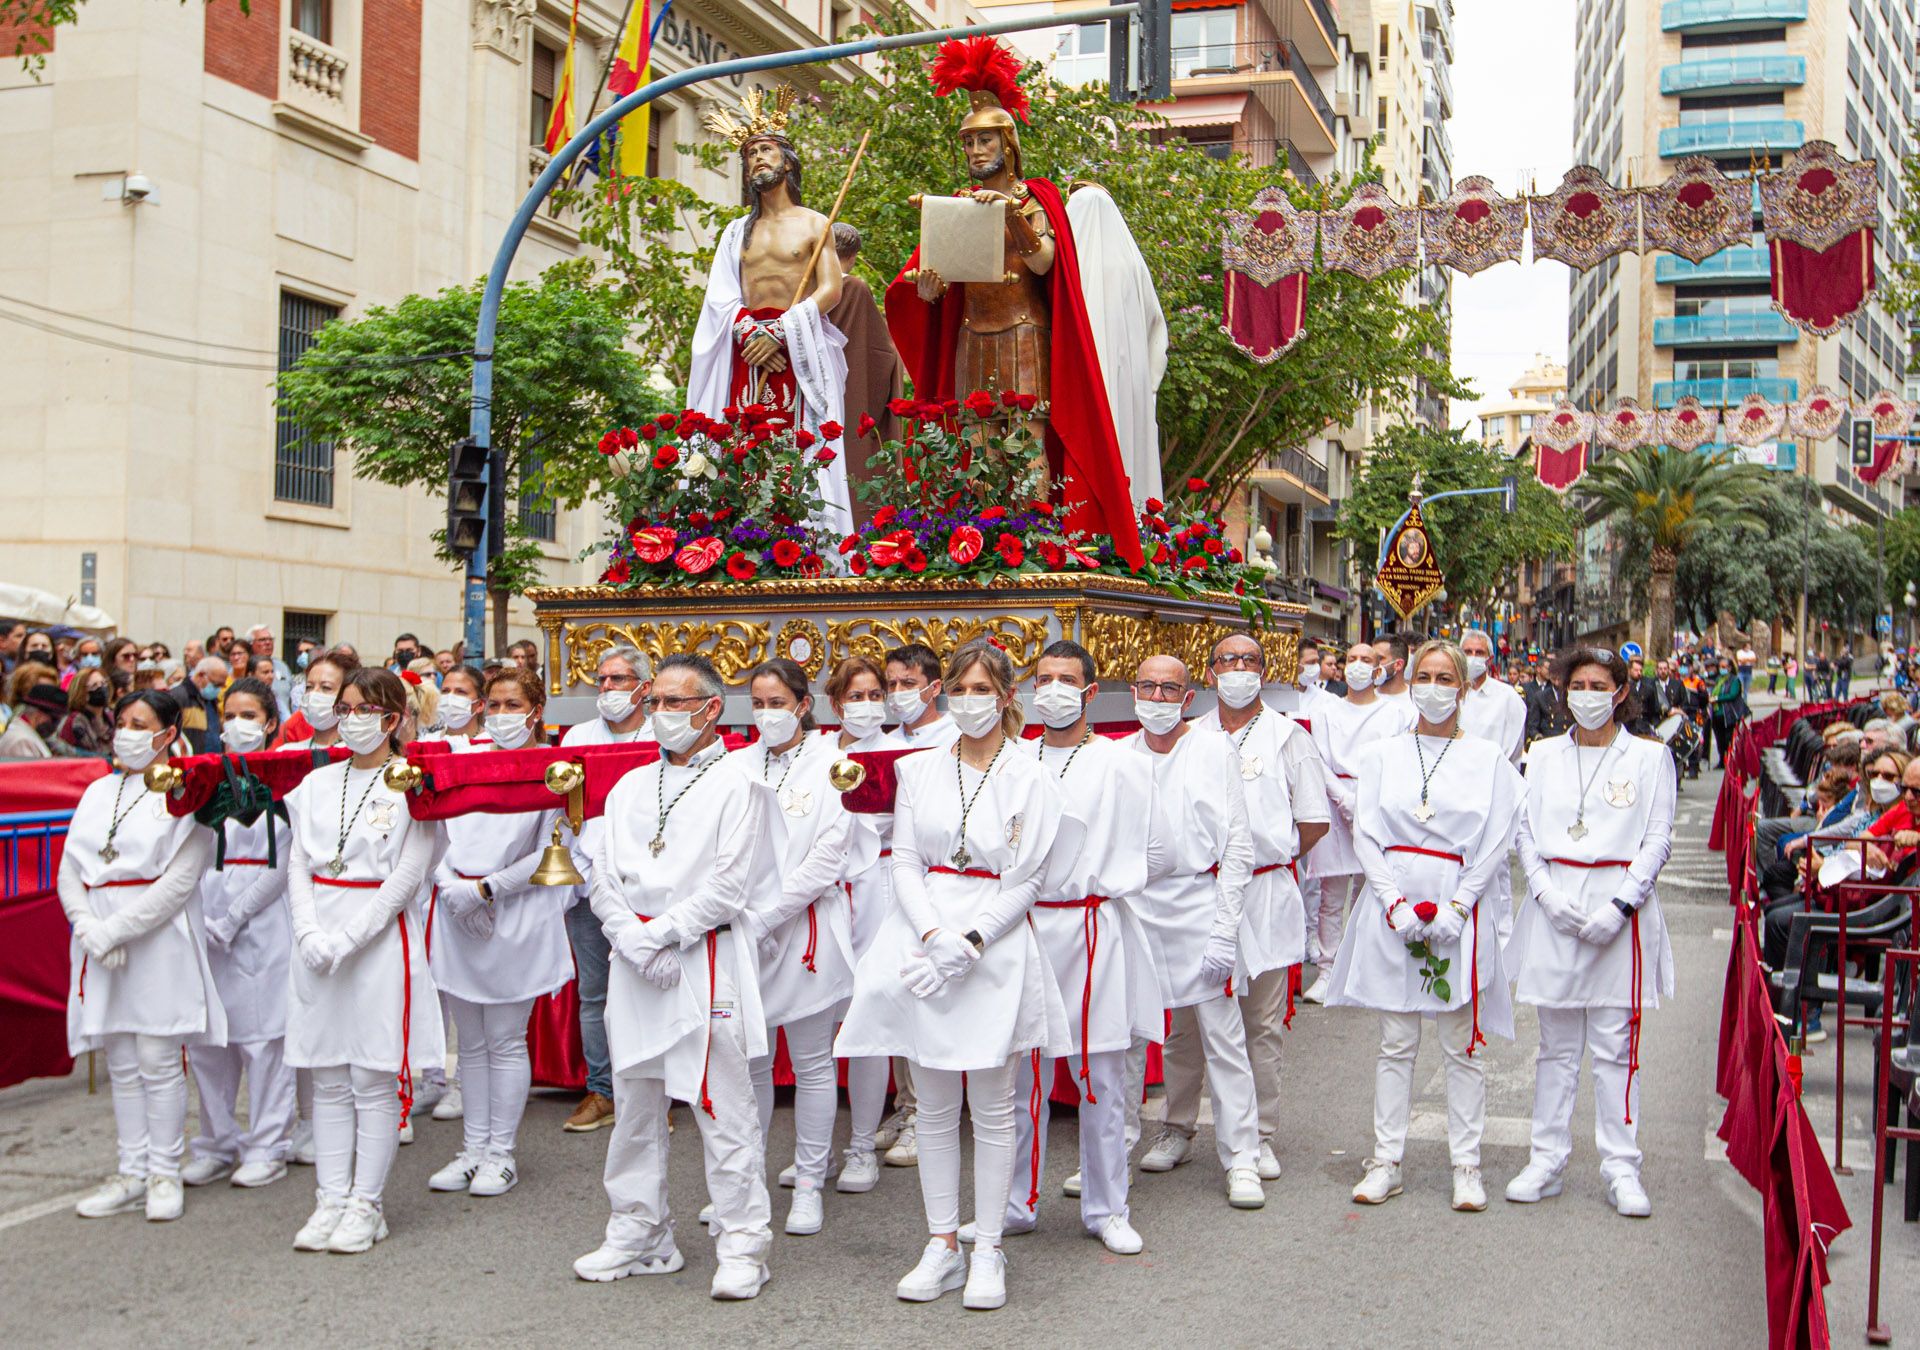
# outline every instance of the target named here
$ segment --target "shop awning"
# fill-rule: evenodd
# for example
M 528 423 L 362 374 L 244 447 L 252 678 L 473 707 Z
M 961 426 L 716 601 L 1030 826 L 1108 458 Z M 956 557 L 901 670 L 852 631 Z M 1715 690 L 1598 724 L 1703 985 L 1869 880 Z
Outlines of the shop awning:
M 1245 92 L 1232 93 L 1205 94 L 1183 97 L 1166 110 L 1158 109 L 1174 126 L 1191 127 L 1235 124 L 1243 120 L 1250 95 Z

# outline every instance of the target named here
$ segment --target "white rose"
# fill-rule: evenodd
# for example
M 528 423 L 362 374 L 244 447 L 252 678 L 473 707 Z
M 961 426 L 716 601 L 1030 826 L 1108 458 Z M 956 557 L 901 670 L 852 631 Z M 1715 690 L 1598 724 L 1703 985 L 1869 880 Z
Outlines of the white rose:
M 700 452 L 694 452 L 684 461 L 683 469 L 688 480 L 709 476 L 713 466 L 704 454 Z

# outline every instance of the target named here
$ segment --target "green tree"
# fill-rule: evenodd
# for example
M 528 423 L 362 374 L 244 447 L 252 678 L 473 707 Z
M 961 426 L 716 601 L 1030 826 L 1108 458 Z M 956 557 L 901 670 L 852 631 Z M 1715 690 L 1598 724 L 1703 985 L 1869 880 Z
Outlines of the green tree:
M 439 495 L 445 491 L 450 447 L 469 432 L 471 355 L 483 284 L 477 283 L 413 297 L 325 326 L 294 368 L 280 378 L 277 402 L 285 415 L 352 455 L 355 476 L 398 486 L 420 485 Z M 577 508 L 599 487 L 602 458 L 590 449 L 608 427 L 650 416 L 667 402 L 626 344 L 621 300 L 604 288 L 578 285 L 574 276 L 557 269 L 539 282 L 510 285 L 504 294 L 494 361 L 491 444 L 505 456 L 507 485 L 515 502 L 531 494 L 554 508 Z M 520 525 L 518 511 L 508 509 L 505 549 L 488 567 L 496 645 L 505 647 L 507 599 L 538 579 L 540 549 Z M 450 564 L 443 528 L 433 535 Z
M 1506 476 L 1518 477 L 1516 510 L 1508 514 L 1497 496 L 1459 498 L 1422 506 L 1422 514 L 1452 598 L 1486 602 L 1519 564 L 1574 548 L 1580 516 L 1518 464 L 1490 451 L 1455 431 L 1439 432 L 1411 424 L 1387 429 L 1373 444 L 1365 466 L 1342 505 L 1334 537 L 1351 542 L 1364 574 L 1370 580 L 1384 532 L 1406 511 L 1414 474 L 1419 474 L 1423 494 L 1499 486 Z

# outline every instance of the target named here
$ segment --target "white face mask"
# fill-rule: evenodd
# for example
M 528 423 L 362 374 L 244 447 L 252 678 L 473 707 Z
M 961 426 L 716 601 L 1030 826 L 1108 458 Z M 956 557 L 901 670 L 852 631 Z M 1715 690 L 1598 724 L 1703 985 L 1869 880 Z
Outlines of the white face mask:
M 1298 683 L 1304 689 L 1314 689 L 1322 686 L 1324 682 L 1320 666 L 1317 662 L 1302 666 Z
M 799 718 L 794 712 L 784 709 L 761 709 L 753 711 L 753 719 L 759 731 L 762 740 L 768 747 L 784 747 L 800 730 Z
M 656 739 L 662 748 L 669 753 L 682 753 L 690 749 L 707 729 L 707 724 L 694 725 L 692 712 L 664 710 L 652 714 L 652 724 Z
M 1606 725 L 1613 715 L 1614 697 L 1611 692 L 1602 690 L 1578 690 L 1567 693 L 1566 700 L 1569 711 L 1576 721 L 1584 730 L 1595 731 Z
M 484 728 L 489 739 L 502 749 L 516 749 L 526 744 L 532 735 L 532 728 L 527 719 L 527 715 L 506 713 L 490 715 L 484 719 Z
M 843 729 L 856 739 L 864 739 L 882 726 L 887 719 L 887 710 L 884 702 L 865 701 L 849 703 L 839 710 Z
M 1456 687 L 1434 684 L 1420 684 L 1411 687 L 1411 698 L 1417 712 L 1428 724 L 1437 725 L 1444 723 L 1453 715 L 1458 703 L 1459 691 Z
M 236 753 L 247 753 L 259 750 L 266 741 L 265 724 L 242 718 L 231 718 L 223 722 L 221 736 L 224 749 Z
M 1476 655 L 1470 655 L 1466 657 L 1469 681 L 1475 683 L 1487 674 L 1489 663 L 1488 658 Z
M 1157 735 L 1163 735 L 1173 730 L 1182 720 L 1184 708 L 1181 702 L 1156 702 L 1136 698 L 1134 706 L 1136 718 L 1145 730 Z
M 1045 726 L 1055 729 L 1062 729 L 1070 726 L 1080 719 L 1085 709 L 1084 690 L 1057 680 L 1036 688 L 1034 699 L 1034 707 Z
M 1357 692 L 1368 688 L 1373 684 L 1374 670 L 1372 663 L 1364 661 L 1349 661 L 1344 667 L 1343 678 L 1349 689 Z
M 439 706 L 439 715 L 442 728 L 450 732 L 459 732 L 470 724 L 479 706 L 476 700 L 455 696 L 449 696 L 442 699 Z
M 886 707 L 892 719 L 904 725 L 914 722 L 924 714 L 927 704 L 919 690 L 900 690 L 888 693 L 886 697 Z
M 1259 695 L 1263 684 L 1259 673 L 1248 671 L 1231 671 L 1219 676 L 1217 683 L 1218 696 L 1227 706 L 1237 710 L 1249 706 Z
M 114 757 L 130 772 L 141 772 L 158 758 L 160 752 L 154 741 L 154 733 L 142 730 L 122 728 L 116 731 L 113 740 Z
M 311 689 L 304 698 L 303 711 L 307 720 L 315 730 L 323 732 L 334 728 L 338 720 L 335 708 L 336 694 Z
M 610 724 L 617 724 L 632 715 L 638 694 L 638 688 L 631 690 L 605 690 L 600 693 L 596 701 L 596 708 L 600 717 Z
M 338 721 L 342 739 L 354 754 L 363 755 L 372 753 L 387 739 L 383 726 L 383 713 L 376 711 L 350 713 Z
M 994 695 L 962 695 L 949 698 L 948 711 L 963 735 L 977 737 L 985 735 L 1000 724 L 1001 709 L 999 701 Z
M 1877 778 L 1869 783 L 1869 794 L 1874 803 L 1881 806 L 1890 805 L 1900 797 L 1902 788 L 1899 783 Z

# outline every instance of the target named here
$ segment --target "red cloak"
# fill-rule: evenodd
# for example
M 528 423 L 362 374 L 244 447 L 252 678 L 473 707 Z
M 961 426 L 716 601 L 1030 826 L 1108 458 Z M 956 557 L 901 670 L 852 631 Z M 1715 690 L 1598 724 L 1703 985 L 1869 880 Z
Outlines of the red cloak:
M 1047 452 L 1056 469 L 1055 482 L 1070 478 L 1064 522 L 1068 530 L 1109 535 L 1119 556 L 1136 569 L 1144 564 L 1136 513 L 1085 304 L 1073 234 L 1062 197 L 1050 180 L 1034 178 L 1024 181 L 1045 212 L 1055 240 L 1055 262 L 1046 275 L 1051 313 Z M 954 389 L 955 356 L 963 308 L 961 283 L 930 304 L 921 301 L 906 273 L 918 269 L 918 249 L 884 294 L 888 327 L 919 398 L 947 400 L 973 391 Z

